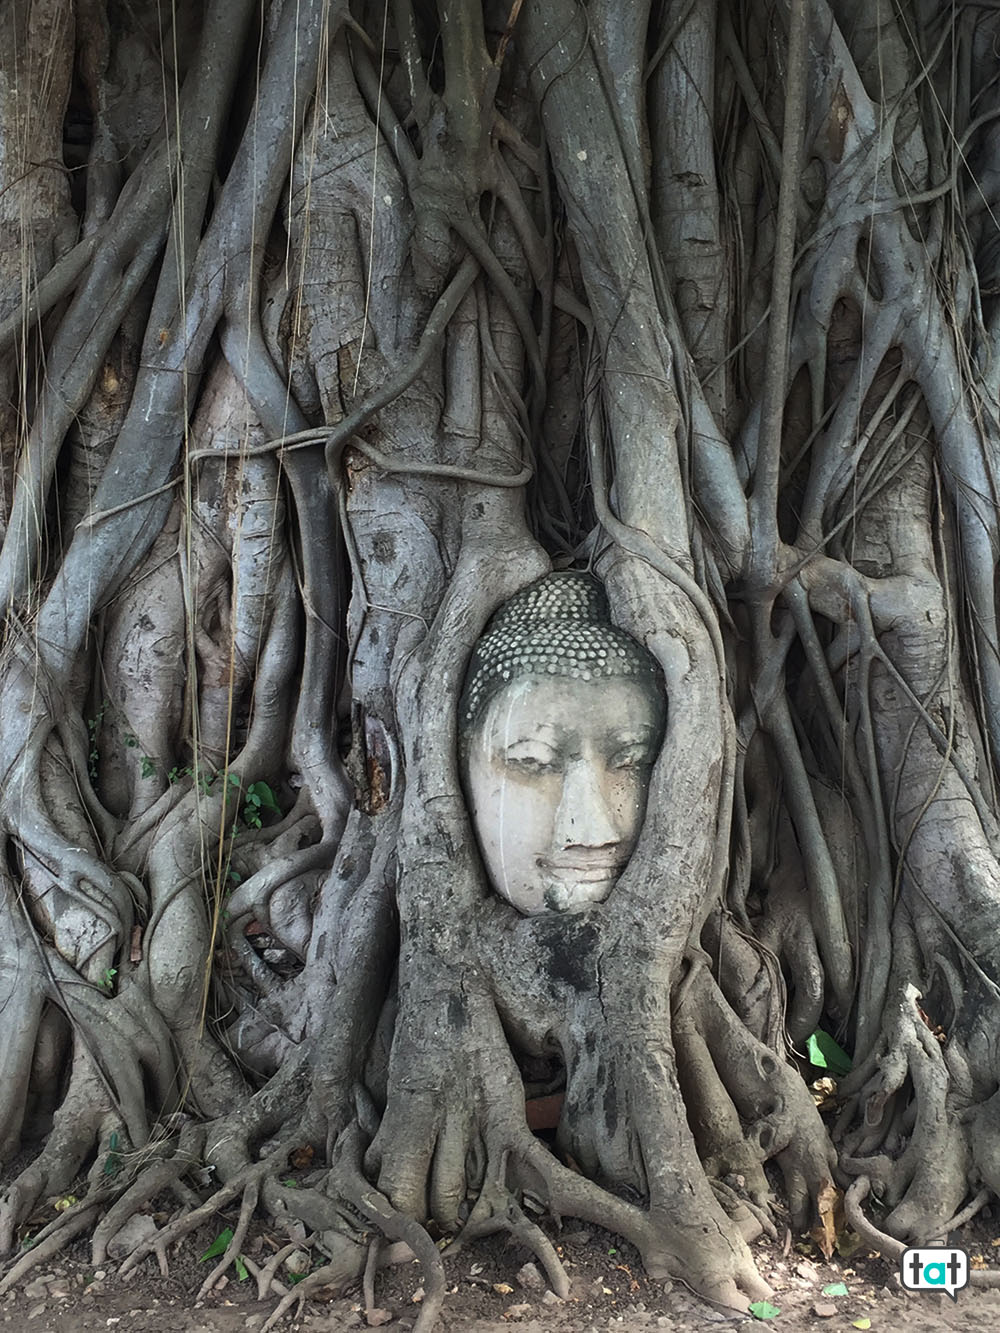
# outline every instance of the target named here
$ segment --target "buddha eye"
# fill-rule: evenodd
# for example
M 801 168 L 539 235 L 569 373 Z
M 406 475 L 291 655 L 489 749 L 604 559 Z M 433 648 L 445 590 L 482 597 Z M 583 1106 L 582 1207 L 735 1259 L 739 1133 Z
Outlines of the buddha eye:
M 507 767 L 527 776 L 545 775 L 558 772 L 560 767 L 559 758 L 555 752 L 534 750 L 529 751 L 514 749 L 507 752 L 505 756 L 505 763 Z
M 616 751 L 609 757 L 608 765 L 611 770 L 626 770 L 646 768 L 651 767 L 654 760 L 654 756 L 651 750 L 645 744 L 636 744 L 623 747 Z

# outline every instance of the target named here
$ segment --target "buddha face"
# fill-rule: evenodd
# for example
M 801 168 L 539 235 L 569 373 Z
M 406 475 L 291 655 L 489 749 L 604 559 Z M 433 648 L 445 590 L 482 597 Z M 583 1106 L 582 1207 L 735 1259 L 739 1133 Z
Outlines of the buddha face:
M 634 850 L 644 818 L 649 773 L 661 740 L 664 707 L 653 685 L 626 676 L 593 680 L 525 675 L 506 686 L 491 700 L 482 718 L 469 734 L 464 759 L 464 779 L 482 856 L 495 889 L 524 915 L 578 911 L 606 899 Z

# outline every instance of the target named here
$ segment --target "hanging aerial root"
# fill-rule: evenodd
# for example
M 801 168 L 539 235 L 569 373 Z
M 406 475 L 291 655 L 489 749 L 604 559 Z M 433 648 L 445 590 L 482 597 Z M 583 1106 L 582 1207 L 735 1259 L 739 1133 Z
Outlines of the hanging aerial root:
M 111 1109 L 108 1094 L 86 1052 L 79 1047 L 74 1057 L 69 1088 L 56 1114 L 53 1127 L 42 1151 L 15 1179 L 0 1202 L 0 1254 L 8 1254 L 15 1247 L 17 1228 L 24 1224 L 42 1198 L 68 1190 L 85 1160 L 100 1137 L 102 1121 Z
M 877 1174 L 892 1210 L 886 1220 L 890 1233 L 920 1243 L 924 1237 L 941 1234 L 943 1224 L 956 1213 L 966 1192 L 969 1174 L 969 1154 L 965 1130 L 950 1103 L 950 1076 L 941 1047 L 919 1013 L 917 988 L 907 983 L 895 1005 L 887 1009 L 884 1035 L 862 1067 L 843 1082 L 844 1092 L 857 1095 L 865 1116 L 865 1125 L 848 1140 L 848 1153 L 841 1156 L 845 1169 L 861 1172 L 866 1180 Z M 891 1160 L 881 1153 L 869 1163 L 864 1151 L 880 1146 L 893 1128 L 899 1128 L 895 1099 L 908 1082 L 912 1083 L 914 1120 L 908 1143 L 900 1156 Z
M 794 1227 L 804 1229 L 808 1226 L 810 1214 L 823 1189 L 832 1183 L 833 1147 L 807 1089 L 797 1071 L 785 1059 L 754 1036 L 731 1009 L 710 972 L 695 958 L 685 985 L 684 1005 L 691 1004 L 689 1019 L 705 1039 L 725 1090 L 747 1128 L 745 1138 L 761 1161 L 776 1157 L 783 1175 Z M 761 1207 L 768 1200 L 757 1197 L 753 1200 Z

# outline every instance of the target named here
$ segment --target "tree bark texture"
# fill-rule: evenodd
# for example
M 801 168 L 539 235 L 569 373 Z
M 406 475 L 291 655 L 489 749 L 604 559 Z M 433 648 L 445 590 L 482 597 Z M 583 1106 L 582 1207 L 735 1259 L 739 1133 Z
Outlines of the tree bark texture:
M 96 1263 L 127 1216 L 168 1188 L 184 1202 L 162 1245 L 232 1198 L 311 1233 L 317 1266 L 295 1292 L 357 1276 L 372 1234 L 405 1241 L 426 1267 L 425 1333 L 444 1297 L 436 1235 L 466 1239 L 505 1227 L 537 1251 L 557 1292 L 567 1283 L 537 1212 L 604 1222 L 637 1243 L 652 1276 L 677 1276 L 728 1307 L 765 1294 L 747 1242 L 775 1225 L 776 1189 L 800 1229 L 822 1219 L 853 1177 L 875 1184 L 890 1235 L 919 1244 L 943 1235 L 968 1196 L 1000 1192 L 1000 825 L 1000 653 L 996 580 L 1000 441 L 999 16 L 989 7 L 840 0 L 502 0 L 214 0 L 173 6 L 93 0 L 0 0 L 0 592 L 5 620 L 1 667 L 0 1153 L 36 1152 L 0 1202 L 0 1250 L 15 1251 L 38 1202 L 90 1174 L 44 1248 L 90 1227 Z M 637 850 L 608 902 L 574 916 L 520 917 L 486 882 L 457 769 L 457 705 L 470 652 L 496 606 L 552 568 L 590 568 L 605 584 L 615 619 L 660 661 L 670 714 Z M 851 1055 L 832 1142 L 807 1086 L 806 1045 L 821 1028 Z M 531 1133 L 525 1103 L 562 1096 L 554 1143 Z M 306 1144 L 316 1168 L 289 1185 L 289 1154 Z M 31 1268 L 32 1251 L 0 1274 L 0 1292 Z

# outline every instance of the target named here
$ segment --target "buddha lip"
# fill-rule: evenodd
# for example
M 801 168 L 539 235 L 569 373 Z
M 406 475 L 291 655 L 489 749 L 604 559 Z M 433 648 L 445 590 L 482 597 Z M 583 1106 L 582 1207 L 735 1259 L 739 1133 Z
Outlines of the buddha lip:
M 579 881 L 589 881 L 605 879 L 618 874 L 624 869 L 625 862 L 621 860 L 596 862 L 558 862 L 545 860 L 541 863 L 544 869 L 560 878 L 573 878 Z

